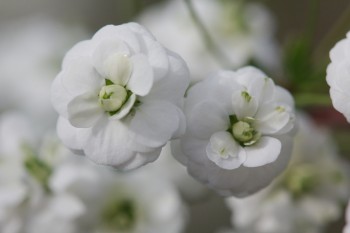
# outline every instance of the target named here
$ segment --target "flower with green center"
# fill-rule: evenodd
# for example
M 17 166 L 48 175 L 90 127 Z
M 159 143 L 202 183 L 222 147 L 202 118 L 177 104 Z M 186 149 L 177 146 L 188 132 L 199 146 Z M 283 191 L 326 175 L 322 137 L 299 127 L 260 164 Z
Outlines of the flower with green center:
M 244 196 L 256 191 L 269 184 L 274 177 L 281 172 L 286 165 L 289 158 L 292 141 L 291 134 L 294 123 L 293 99 L 287 91 L 275 85 L 272 80 L 256 68 L 246 67 L 235 72 L 229 71 L 220 71 L 215 75 L 193 86 L 189 89 L 185 104 L 185 111 L 188 122 L 188 129 L 184 137 L 178 143 L 174 145 L 175 156 L 180 156 L 179 161 L 185 161 L 191 175 L 213 188 L 223 195 L 231 195 Z M 241 186 L 243 181 L 245 185 Z
M 125 170 L 134 169 L 157 159 L 163 146 L 170 140 L 184 133 L 185 129 L 185 120 L 181 107 L 186 89 L 189 83 L 189 74 L 186 64 L 178 55 L 164 48 L 145 28 L 135 23 L 130 23 L 117 26 L 109 25 L 98 31 L 91 40 L 82 41 L 72 48 L 66 55 L 63 61 L 62 70 L 55 79 L 52 86 L 52 101 L 55 108 L 60 115 L 57 128 L 59 136 L 65 145 L 77 153 L 85 155 L 95 162 Z

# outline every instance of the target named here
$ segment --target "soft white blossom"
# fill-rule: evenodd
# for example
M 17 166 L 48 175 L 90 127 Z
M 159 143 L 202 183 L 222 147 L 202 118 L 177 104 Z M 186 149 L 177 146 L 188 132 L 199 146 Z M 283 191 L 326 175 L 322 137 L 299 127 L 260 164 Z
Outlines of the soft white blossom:
M 327 75 L 326 79 L 328 84 L 330 87 L 330 94 L 334 108 L 343 114 L 346 118 L 349 123 L 350 121 L 350 105 L 349 107 L 350 99 L 349 93 L 350 87 L 350 72 L 349 68 L 350 64 L 350 31 L 345 39 L 338 42 L 330 52 L 330 56 L 331 62 L 327 69 Z
M 206 46 L 205 39 L 194 22 L 184 1 L 173 0 L 169 0 L 146 9 L 138 18 L 138 21 L 150 29 L 159 40 L 166 46 L 182 55 L 189 65 L 192 75 L 192 81 L 203 79 L 207 73 L 220 69 L 224 65 L 228 68 L 237 68 L 249 64 L 250 62 L 257 63 L 265 68 L 272 70 L 279 69 L 280 63 L 280 57 L 277 44 L 273 37 L 274 33 L 274 22 L 269 12 L 263 5 L 256 3 L 244 3 L 240 1 L 212 0 L 195 0 L 191 1 L 195 10 L 204 26 L 209 33 L 214 42 L 215 49 L 221 58 L 221 59 L 212 54 Z
M 178 160 L 186 165 L 190 174 L 210 187 L 224 195 L 245 196 L 255 192 L 269 184 L 285 167 L 289 159 L 292 140 L 290 133 L 294 125 L 293 99 L 287 91 L 280 87 L 275 85 L 272 80 L 259 70 L 252 67 L 246 67 L 235 72 L 231 71 L 221 71 L 196 84 L 189 89 L 185 104 L 185 110 L 188 126 L 186 133 L 181 139 L 173 144 L 173 151 Z
M 323 232 L 323 227 L 327 224 L 339 218 L 342 211 L 342 205 L 348 197 L 349 193 L 349 178 L 343 163 L 337 156 L 335 145 L 330 138 L 328 132 L 315 126 L 313 122 L 301 115 L 298 117 L 299 121 L 299 128 L 294 145 L 291 164 L 283 175 L 276 180 L 270 187 L 252 196 L 242 199 L 233 198 L 227 199 L 227 203 L 231 208 L 233 212 L 232 219 L 232 223 L 238 230 L 243 231 L 259 233 L 292 233 L 297 232 L 318 233 Z
M 92 39 L 80 42 L 67 53 L 63 62 L 62 70 L 55 80 L 52 86 L 52 103 L 60 115 L 57 128 L 58 134 L 65 145 L 77 153 L 84 154 L 92 160 L 100 164 L 110 165 L 120 169 L 132 169 L 153 161 L 158 158 L 162 148 L 169 140 L 177 137 L 185 131 L 185 120 L 181 108 L 184 94 L 189 82 L 188 69 L 184 62 L 179 56 L 163 47 L 145 28 L 135 22 L 117 26 L 109 25 L 99 30 Z
M 83 232 L 102 233 L 111 233 L 115 232 L 132 233 L 178 233 L 182 231 L 186 218 L 186 214 L 179 195 L 171 183 L 157 174 L 147 170 L 134 171 L 133 173 L 123 174 L 90 164 L 85 160 L 78 159 L 77 161 L 68 163 L 60 167 L 52 177 L 50 184 L 54 193 L 61 195 L 66 194 L 74 196 L 79 199 L 85 204 L 87 210 L 78 222 Z

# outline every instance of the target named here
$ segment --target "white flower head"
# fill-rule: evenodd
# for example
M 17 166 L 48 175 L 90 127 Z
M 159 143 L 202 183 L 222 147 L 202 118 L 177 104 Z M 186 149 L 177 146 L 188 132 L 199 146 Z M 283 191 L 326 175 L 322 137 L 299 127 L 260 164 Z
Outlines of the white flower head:
M 330 87 L 330 94 L 334 108 L 343 114 L 346 118 L 349 123 L 350 121 L 350 97 L 349 95 L 350 85 L 350 33 L 348 31 L 347 38 L 343 39 L 336 44 L 334 48 L 330 52 L 330 56 L 331 62 L 327 69 L 327 75 L 326 79 L 328 84 Z
M 95 162 L 126 170 L 135 168 L 155 160 L 159 156 L 161 149 L 167 142 L 183 133 L 185 128 L 185 121 L 181 108 L 182 100 L 189 81 L 188 69 L 183 60 L 177 55 L 161 46 L 146 29 L 134 22 L 118 26 L 108 25 L 99 30 L 92 39 L 80 42 L 67 53 L 63 62 L 62 70 L 55 80 L 52 86 L 52 103 L 60 115 L 57 128 L 58 134 L 65 145 L 77 153 L 84 154 Z
M 254 192 L 266 186 L 278 174 L 284 169 L 289 159 L 292 139 L 290 133 L 294 125 L 293 99 L 287 91 L 275 85 L 272 80 L 256 68 L 246 67 L 235 72 L 229 71 L 222 71 L 195 85 L 189 90 L 185 105 L 185 112 L 188 122 L 188 129 L 184 137 L 174 144 L 174 152 L 178 159 L 187 165 L 190 174 L 224 195 L 244 196 Z M 175 147 L 180 146 L 180 151 Z

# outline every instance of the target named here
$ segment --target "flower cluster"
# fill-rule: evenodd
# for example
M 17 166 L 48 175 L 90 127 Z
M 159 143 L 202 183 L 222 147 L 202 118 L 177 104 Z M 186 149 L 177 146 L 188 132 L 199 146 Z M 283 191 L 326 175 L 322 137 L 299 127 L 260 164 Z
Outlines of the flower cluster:
M 177 233 L 181 232 L 185 222 L 186 212 L 179 195 L 172 183 L 168 181 L 166 177 L 161 177 L 149 170 L 140 170 L 131 174 L 119 174 L 112 170 L 107 170 L 92 163 L 81 157 L 72 156 L 70 152 L 63 148 L 54 137 L 46 138 L 40 146 L 33 142 L 33 131 L 26 120 L 21 115 L 13 114 L 8 114 L 1 117 L 0 122 L 0 177 L 0 231 L 6 233 L 45 233 L 49 232 L 60 233 L 79 233 L 83 232 L 98 233 L 122 232 L 129 233 L 145 233 L 164 232 Z M 12 131 L 19 128 L 22 130 Z

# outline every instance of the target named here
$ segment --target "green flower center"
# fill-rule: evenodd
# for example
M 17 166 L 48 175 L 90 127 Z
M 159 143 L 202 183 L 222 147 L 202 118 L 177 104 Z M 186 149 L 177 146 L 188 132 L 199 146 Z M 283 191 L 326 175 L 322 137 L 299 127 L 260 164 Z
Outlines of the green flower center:
M 258 141 L 260 139 L 261 135 L 260 133 L 256 131 L 253 125 L 254 121 L 254 119 L 249 117 L 239 120 L 234 116 L 230 116 L 232 128 L 228 131 L 232 131 L 229 133 L 232 133 L 234 139 L 242 146 L 248 146 L 252 145 Z
M 108 206 L 105 212 L 104 211 L 103 217 L 105 221 L 105 226 L 117 232 L 122 231 L 124 231 L 132 229 L 135 225 L 136 220 L 137 216 L 136 208 L 135 204 L 132 200 L 128 199 L 122 199 Z

